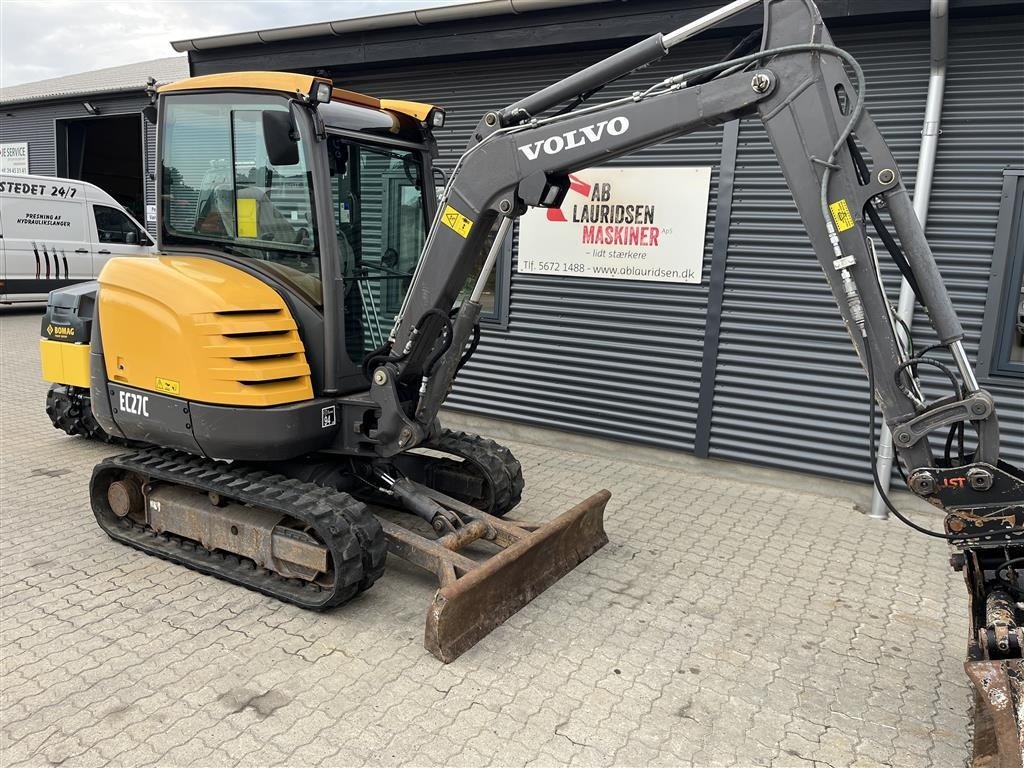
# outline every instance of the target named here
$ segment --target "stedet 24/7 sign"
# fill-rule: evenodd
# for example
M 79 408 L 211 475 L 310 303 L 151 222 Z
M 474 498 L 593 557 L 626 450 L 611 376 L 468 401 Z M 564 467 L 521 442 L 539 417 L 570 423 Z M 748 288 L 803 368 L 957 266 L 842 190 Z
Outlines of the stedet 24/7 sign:
M 657 168 L 599 168 L 583 170 L 570 176 L 571 187 L 560 209 L 531 208 L 520 220 L 518 269 L 521 273 L 700 284 L 711 173 L 711 167 L 661 167 Z

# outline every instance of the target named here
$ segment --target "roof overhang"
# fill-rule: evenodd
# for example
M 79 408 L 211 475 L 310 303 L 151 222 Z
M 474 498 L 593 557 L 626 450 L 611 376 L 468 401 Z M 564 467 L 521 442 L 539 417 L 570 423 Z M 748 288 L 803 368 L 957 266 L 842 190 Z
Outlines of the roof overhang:
M 433 24 L 485 17 L 553 9 L 570 6 L 612 2 L 612 0 L 485 0 L 481 1 L 409 11 L 247 32 L 174 41 L 170 44 L 178 52 L 206 50 L 264 43 L 272 43 L 316 37 L 343 36 L 364 32 L 402 27 L 420 27 Z
M 597 0 L 568 4 L 551 0 L 538 0 L 527 5 L 519 0 L 504 0 L 497 5 L 474 3 L 446 8 L 445 23 L 421 23 L 427 11 L 420 11 L 421 22 L 409 21 L 409 13 L 351 20 L 366 26 L 343 35 L 340 22 L 328 31 L 322 24 L 234 36 L 202 39 L 188 54 L 193 74 L 252 69 L 270 69 L 328 73 L 343 79 L 358 70 L 383 67 L 408 68 L 412 63 L 475 59 L 482 62 L 509 55 L 525 55 L 536 51 L 559 52 L 622 48 L 648 36 L 684 26 L 724 4 L 727 0 Z M 816 0 L 830 27 L 928 22 L 931 0 Z M 1020 0 L 950 0 L 950 18 L 983 17 L 1020 13 Z M 762 9 L 755 6 L 704 32 L 694 45 L 717 38 L 732 38 L 762 22 Z M 484 7 L 496 10 L 504 6 L 506 14 L 481 17 L 475 11 Z M 393 24 L 405 17 L 407 24 L 384 29 L 383 23 Z M 512 2 L 517 15 L 506 13 Z M 285 40 L 276 33 L 291 35 Z
M 89 99 L 123 97 L 132 95 L 145 96 L 146 92 L 146 86 L 139 86 L 131 87 L 119 86 L 114 88 L 102 89 L 97 88 L 77 91 L 70 91 L 55 93 L 46 93 L 10 99 L 6 99 L 0 96 L 0 107 L 7 108 L 44 102 L 57 102 Z

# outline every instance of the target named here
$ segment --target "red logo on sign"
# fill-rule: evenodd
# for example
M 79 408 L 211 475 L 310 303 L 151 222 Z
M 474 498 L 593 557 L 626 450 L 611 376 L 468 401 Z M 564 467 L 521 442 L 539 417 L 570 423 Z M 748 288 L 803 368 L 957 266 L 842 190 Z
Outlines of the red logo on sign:
M 575 192 L 589 199 L 591 191 L 591 186 L 574 175 L 570 174 L 570 190 Z M 560 208 L 548 208 L 546 214 L 548 220 L 554 222 L 566 222 L 567 220 Z

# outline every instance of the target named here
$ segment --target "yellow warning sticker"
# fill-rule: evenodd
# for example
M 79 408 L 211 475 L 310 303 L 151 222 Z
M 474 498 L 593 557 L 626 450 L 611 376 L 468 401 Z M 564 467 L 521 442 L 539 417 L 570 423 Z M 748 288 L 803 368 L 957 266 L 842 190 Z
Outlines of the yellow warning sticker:
M 848 205 L 845 199 L 841 199 L 829 205 L 829 207 L 837 228 L 840 233 L 854 227 L 854 221 Z
M 170 394 L 176 395 L 180 393 L 180 385 L 178 381 L 157 377 L 156 380 L 156 390 Z
M 258 237 L 258 218 L 257 203 L 256 199 L 248 198 L 237 198 L 237 223 L 238 237 L 245 238 L 254 239 Z
M 443 211 L 441 219 L 443 223 L 465 239 L 472 228 L 473 222 L 448 204 Z

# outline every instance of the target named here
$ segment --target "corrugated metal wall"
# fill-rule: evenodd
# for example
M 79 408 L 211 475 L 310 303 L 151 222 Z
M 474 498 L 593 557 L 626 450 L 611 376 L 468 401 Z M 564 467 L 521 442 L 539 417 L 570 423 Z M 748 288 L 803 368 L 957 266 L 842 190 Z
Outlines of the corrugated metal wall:
M 966 331 L 965 345 L 972 360 L 976 360 L 982 329 L 1003 181 L 1003 170 L 1009 165 L 1024 166 L 1024 16 L 987 23 L 954 25 L 950 37 L 950 63 L 927 233 Z M 1000 418 L 1004 459 L 1024 467 L 1024 381 L 998 383 L 982 382 L 996 398 Z M 919 317 L 918 326 L 926 325 Z
M 710 444 L 710 455 L 863 480 L 868 478 L 867 428 L 868 396 L 864 377 L 759 120 L 741 123 Z M 991 22 L 954 20 L 951 28 L 948 84 L 927 233 L 967 333 L 965 344 L 970 355 L 976 354 L 989 275 L 1004 166 L 1021 160 L 1024 137 L 1022 27 L 1020 18 Z M 908 181 L 914 178 L 927 89 L 929 53 L 928 28 L 923 24 L 835 33 L 836 42 L 854 53 L 866 71 L 869 107 Z M 1006 457 L 1018 463 L 1023 459 L 1021 389 L 1012 387 L 991 388 L 999 401 Z M 914 326 L 920 347 L 932 341 L 920 312 Z M 898 292 L 898 274 L 891 268 L 884 272 L 893 303 Z M 942 392 L 933 383 L 929 395 Z
M 622 159 L 618 165 L 714 165 L 707 228 L 703 285 L 689 285 L 512 274 L 508 329 L 485 328 L 479 351 L 461 375 L 449 404 L 454 407 L 539 425 L 693 451 L 707 295 L 707 285 L 720 157 L 722 129 L 705 130 Z M 455 67 L 443 64 L 349 76 L 333 73 L 339 85 L 388 98 L 409 98 L 445 105 L 449 121 L 439 137 L 443 167 L 449 170 L 471 131 L 487 110 L 503 106 L 613 52 L 607 51 L 538 56 L 502 55 L 491 60 Z M 601 100 L 630 94 L 637 86 L 723 56 L 729 43 L 713 41 L 690 45 L 685 53 L 608 87 L 597 98 Z
M 82 100 L 90 100 L 101 108 L 101 116 L 111 116 L 121 114 L 139 114 L 148 103 L 148 96 L 128 96 L 116 98 L 92 98 L 60 102 L 42 102 L 23 105 L 0 106 L 0 142 L 18 142 L 27 141 L 29 145 L 29 173 L 53 176 L 57 175 L 57 157 L 55 121 L 59 119 L 87 119 L 88 115 L 82 106 Z M 146 171 L 143 175 L 146 204 L 155 204 L 155 183 L 148 174 L 155 174 L 156 133 L 154 126 L 146 124 L 147 128 L 143 132 L 143 153 L 146 163 Z M 154 234 L 155 223 L 141 222 Z

